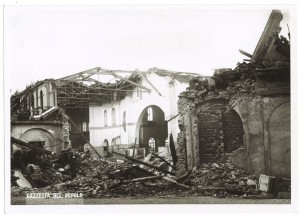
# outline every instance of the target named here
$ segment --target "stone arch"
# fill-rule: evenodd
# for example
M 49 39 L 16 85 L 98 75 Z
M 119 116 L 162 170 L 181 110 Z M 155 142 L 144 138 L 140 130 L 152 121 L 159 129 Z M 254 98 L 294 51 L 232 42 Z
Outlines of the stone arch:
M 217 159 L 220 152 L 220 144 L 221 146 L 220 133 L 222 128 L 221 124 L 222 115 L 221 115 L 224 108 L 224 101 L 216 101 L 214 102 L 208 102 L 201 105 L 197 110 L 198 129 L 199 145 L 199 151 L 200 163 L 213 162 Z
M 226 106 L 228 101 L 222 100 L 211 101 L 203 104 L 197 108 L 198 129 L 199 145 L 199 151 L 200 163 L 213 162 L 219 158 L 223 151 L 227 152 L 231 152 L 243 146 L 244 142 L 244 134 L 243 123 L 239 114 L 233 109 L 228 109 Z
M 285 104 L 289 104 L 291 103 L 287 100 L 284 101 L 280 103 L 276 104 L 277 105 L 273 107 L 275 108 L 269 112 L 268 115 L 265 116 L 264 119 L 265 117 L 265 122 L 268 123 L 269 123 L 270 118 L 272 115 L 276 110 L 276 109 Z
M 121 141 L 120 136 L 119 136 L 115 138 L 115 145 L 121 145 Z
M 106 138 L 103 142 L 104 149 L 106 149 L 106 152 L 109 148 L 109 143 L 107 139 Z
M 239 116 L 242 121 L 243 121 L 243 118 L 240 111 L 238 106 L 234 106 L 236 107 L 230 108 L 235 111 L 238 116 Z
M 144 108 L 140 114 L 140 115 L 137 122 L 136 129 L 136 134 L 135 134 L 140 147 L 144 147 L 146 148 L 146 152 L 148 152 L 148 142 L 151 137 L 154 138 L 156 146 L 155 147 L 156 151 L 158 150 L 158 146 L 164 146 L 165 144 L 165 138 L 167 137 L 168 133 L 168 125 L 166 121 L 165 120 L 165 113 L 162 108 L 156 105 L 149 105 Z M 147 112 L 149 107 L 151 107 L 153 112 L 153 121 L 148 121 L 147 116 Z
M 237 112 L 233 109 L 231 109 L 223 113 L 223 118 L 222 122 L 223 122 L 224 142 L 224 148 L 225 152 L 231 152 L 239 148 L 244 146 L 244 138 L 243 140 L 244 135 L 243 124 L 241 118 Z
M 20 137 L 19 139 L 23 141 L 29 142 L 34 142 L 38 143 L 39 142 L 43 143 L 44 148 L 48 150 L 53 152 L 56 151 L 56 144 L 55 139 L 51 133 L 44 129 L 40 128 L 31 128 L 23 133 Z
M 113 146 L 117 143 L 114 142 L 116 141 L 114 137 L 111 142 L 111 146 Z
M 271 175 L 289 178 L 291 177 L 291 153 L 290 148 L 291 150 L 290 127 L 290 103 L 285 103 L 278 106 L 272 113 L 269 118 L 268 123 L 270 154 L 270 163 Z
M 148 107 L 156 107 L 160 109 L 164 112 L 165 115 L 167 113 L 159 106 L 154 104 L 150 104 L 150 105 L 145 106 L 140 113 L 139 117 L 136 123 L 135 134 L 135 138 L 137 138 L 138 140 L 139 136 L 139 130 L 144 116 L 147 112 Z

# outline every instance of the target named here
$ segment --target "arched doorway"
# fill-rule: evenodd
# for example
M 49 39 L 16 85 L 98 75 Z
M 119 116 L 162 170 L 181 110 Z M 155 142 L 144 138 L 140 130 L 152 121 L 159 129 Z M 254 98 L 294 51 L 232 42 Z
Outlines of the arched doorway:
M 141 148 L 145 148 L 147 154 L 148 153 L 157 152 L 159 147 L 165 146 L 165 141 L 168 135 L 168 125 L 166 120 L 165 119 L 165 114 L 163 110 L 159 107 L 155 105 L 150 105 L 152 106 L 148 106 L 142 111 L 140 116 L 138 120 L 137 129 L 137 133 L 136 137 L 138 138 L 139 147 Z M 149 140 L 151 139 L 150 143 L 152 144 L 151 148 L 149 145 Z
M 114 150 L 116 143 L 115 144 L 116 139 L 114 137 L 111 142 L 111 150 Z
M 229 153 L 241 147 L 243 147 L 243 135 L 244 137 L 243 125 L 242 121 L 239 115 L 232 109 L 228 110 L 230 111 L 224 112 L 223 117 L 223 121 L 224 141 L 224 150 Z
M 28 130 L 24 133 L 23 133 L 19 139 L 35 145 L 40 146 L 46 149 L 47 150 L 54 152 L 58 149 L 56 145 L 54 137 L 47 131 L 43 129 L 39 128 L 33 128 Z
M 225 111 L 225 108 L 223 104 L 214 104 L 198 113 L 198 125 L 199 147 L 199 155 L 201 163 L 214 162 L 219 159 L 220 155 L 223 151 L 230 153 L 234 151 L 243 146 L 243 140 L 244 134 L 242 121 L 239 115 L 232 109 Z
M 105 139 L 103 143 L 104 149 L 106 151 L 108 151 L 109 147 L 109 144 L 107 139 Z
M 280 106 L 274 111 L 270 117 L 269 122 L 269 131 L 270 151 L 270 155 L 271 175 L 276 176 L 290 178 L 291 176 L 291 155 L 290 148 L 291 150 L 290 129 L 290 103 L 287 103 Z
M 121 144 L 121 140 L 119 135 L 118 137 L 115 138 L 115 145 L 119 146 Z

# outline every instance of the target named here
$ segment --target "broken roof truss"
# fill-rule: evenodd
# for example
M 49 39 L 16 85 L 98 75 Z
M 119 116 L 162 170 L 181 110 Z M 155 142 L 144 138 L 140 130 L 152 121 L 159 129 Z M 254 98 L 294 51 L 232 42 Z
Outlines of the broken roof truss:
M 91 105 L 100 105 L 104 103 L 109 103 L 115 101 L 121 100 L 130 93 L 137 92 L 146 92 L 150 93 L 152 89 L 161 96 L 163 96 L 156 86 L 148 80 L 146 75 L 153 73 L 163 77 L 168 76 L 173 80 L 177 80 L 180 82 L 188 83 L 192 77 L 199 76 L 201 74 L 182 72 L 176 72 L 162 69 L 154 68 L 145 71 L 133 70 L 135 71 L 117 70 L 109 70 L 98 67 L 70 75 L 57 79 L 44 79 L 46 80 L 36 82 L 17 95 L 17 97 L 23 96 L 20 103 L 25 99 L 41 84 L 46 81 L 50 81 L 56 90 L 56 93 L 55 97 L 57 101 L 56 105 L 62 108 L 87 108 Z M 145 80 L 151 89 L 142 85 L 140 80 Z
M 146 72 L 129 71 L 119 70 L 108 70 L 97 67 L 92 69 L 81 72 L 71 75 L 55 80 L 55 82 L 57 93 L 57 105 L 61 107 L 70 108 L 77 108 L 88 107 L 89 104 L 100 104 L 109 102 L 119 100 L 123 98 L 130 92 L 135 92 L 134 87 L 139 87 L 141 91 L 148 92 L 152 91 L 148 88 L 139 84 L 141 78 L 141 74 Z M 99 82 L 107 79 L 108 81 L 107 83 Z

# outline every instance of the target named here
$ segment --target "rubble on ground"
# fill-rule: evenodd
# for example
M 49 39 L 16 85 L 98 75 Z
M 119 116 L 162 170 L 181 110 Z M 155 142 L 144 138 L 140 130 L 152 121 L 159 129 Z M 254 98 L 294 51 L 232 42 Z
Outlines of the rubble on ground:
M 228 158 L 225 162 L 209 163 L 202 164 L 200 167 L 194 169 L 188 180 L 185 183 L 195 187 L 195 191 L 202 192 L 206 192 L 206 194 L 210 194 L 220 196 L 226 196 L 233 195 L 238 196 L 255 195 L 259 195 L 258 186 L 258 176 L 256 175 L 246 173 L 245 171 L 236 167 L 232 164 Z
M 35 178 L 31 175 L 31 179 L 34 180 L 35 187 L 18 187 L 16 180 L 19 179 L 12 175 L 14 185 L 11 193 L 12 197 L 17 197 L 24 196 L 28 193 L 37 192 L 54 192 L 67 193 L 71 192 L 82 193 L 86 198 L 99 197 L 121 197 L 125 196 L 142 197 L 156 196 L 161 197 L 182 196 L 205 196 L 228 197 L 236 196 L 249 197 L 254 196 L 259 197 L 259 192 L 257 186 L 259 176 L 248 174 L 243 170 L 235 167 L 230 163 L 229 154 L 225 154 L 218 162 L 204 164 L 192 170 L 189 175 L 182 179 L 176 180 L 175 176 L 168 174 L 162 171 L 172 171 L 172 159 L 170 155 L 150 154 L 144 160 L 145 165 L 134 162 L 125 158 L 121 159 L 114 158 L 101 158 L 95 157 L 89 152 L 79 152 L 74 149 L 68 149 L 59 154 L 55 154 L 47 157 L 47 165 L 44 160 L 40 162 L 40 165 L 28 164 L 26 168 L 31 167 L 31 174 L 41 174 Z M 161 169 L 156 169 L 146 166 L 148 164 Z M 28 173 L 23 176 L 28 178 Z

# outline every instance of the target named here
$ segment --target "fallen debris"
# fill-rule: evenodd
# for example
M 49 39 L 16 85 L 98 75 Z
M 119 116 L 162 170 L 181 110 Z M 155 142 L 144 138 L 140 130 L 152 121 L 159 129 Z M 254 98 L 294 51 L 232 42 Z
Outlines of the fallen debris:
M 121 156 L 125 157 L 127 159 L 136 163 L 138 163 L 146 166 L 157 170 L 167 174 L 174 175 L 175 177 L 175 173 L 156 166 L 151 164 L 145 163 L 147 162 L 140 161 L 136 159 L 122 154 L 114 151 L 112 152 L 114 153 Z
M 184 178 L 176 179 L 171 155 L 167 155 L 163 156 L 158 153 L 150 154 L 146 157 L 144 161 L 137 160 L 131 157 L 115 152 L 114 153 L 123 157 L 123 160 L 115 158 L 96 158 L 90 151 L 82 152 L 70 148 L 59 153 L 49 155 L 47 152 L 40 151 L 38 158 L 43 160 L 37 162 L 24 164 L 25 170 L 21 168 L 14 168 L 12 179 L 12 196 L 24 196 L 28 193 L 39 191 L 56 192 L 66 193 L 71 192 L 82 193 L 86 198 L 95 197 L 109 197 L 132 196 L 146 197 L 151 196 L 161 196 L 165 197 L 176 196 L 203 196 L 226 197 L 257 198 L 263 198 L 267 197 L 276 198 L 285 198 L 289 197 L 290 188 L 283 188 L 283 181 L 278 181 L 277 194 L 266 195 L 258 189 L 258 175 L 247 174 L 244 170 L 235 167 L 229 160 L 229 154 L 225 154 L 218 162 L 203 164 L 191 170 Z M 30 149 L 30 145 L 25 147 Z

